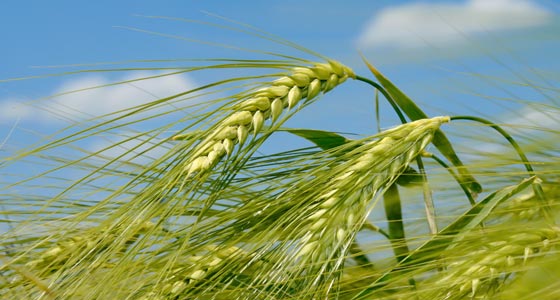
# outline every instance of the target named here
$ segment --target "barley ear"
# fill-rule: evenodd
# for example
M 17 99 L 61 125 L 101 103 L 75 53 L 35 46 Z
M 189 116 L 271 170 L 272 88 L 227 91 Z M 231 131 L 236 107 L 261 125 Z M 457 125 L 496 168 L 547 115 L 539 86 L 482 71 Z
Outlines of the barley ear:
M 355 78 L 354 72 L 349 68 L 335 61 L 330 61 L 326 64 L 318 63 L 310 67 L 293 67 L 289 75 L 281 77 L 271 82 L 268 86 L 246 93 L 241 102 L 233 106 L 231 114 L 218 123 L 213 131 L 191 151 L 192 155 L 186 163 L 187 176 L 211 169 L 223 156 L 223 152 L 211 152 L 212 144 L 221 143 L 226 155 L 232 155 L 236 144 L 243 145 L 248 137 L 250 127 L 255 137 L 262 129 L 265 121 L 269 118 L 272 123 L 277 123 L 284 111 L 292 109 L 298 105 L 302 99 L 311 100 L 317 97 L 320 92 L 327 92 L 343 82 L 349 77 Z M 174 140 L 182 139 L 183 135 L 175 135 Z
M 382 137 L 361 146 L 349 153 L 347 159 L 328 172 L 335 175 L 319 177 L 308 185 L 322 191 L 314 196 L 300 195 L 296 192 L 286 191 L 286 197 L 293 197 L 299 204 L 303 200 L 307 205 L 300 204 L 295 208 L 286 212 L 286 216 L 305 216 L 298 222 L 293 221 L 284 225 L 277 224 L 288 232 L 297 230 L 289 227 L 296 223 L 299 231 L 303 233 L 298 246 L 293 253 L 297 267 L 290 268 L 299 268 L 303 274 L 321 274 L 305 280 L 310 287 L 320 283 L 329 285 L 330 280 L 336 281 L 336 271 L 331 271 L 332 278 L 320 272 L 315 272 L 315 268 L 325 268 L 330 269 L 340 265 L 342 260 L 346 257 L 349 246 L 367 218 L 370 203 L 375 201 L 376 196 L 395 181 L 416 156 L 420 154 L 429 143 L 441 124 L 449 121 L 449 117 L 437 117 L 430 119 L 424 119 L 401 125 L 380 134 Z M 281 218 L 278 223 L 284 222 Z M 285 222 L 290 222 L 290 218 Z

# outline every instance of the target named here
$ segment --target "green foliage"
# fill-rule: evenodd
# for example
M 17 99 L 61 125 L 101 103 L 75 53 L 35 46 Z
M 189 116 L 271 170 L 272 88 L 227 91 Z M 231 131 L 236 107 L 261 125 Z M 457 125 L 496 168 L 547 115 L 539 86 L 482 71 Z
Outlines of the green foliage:
M 0 298 L 7 299 L 424 299 L 523 299 L 531 296 L 558 297 L 557 293 L 540 282 L 557 283 L 558 272 L 549 272 L 548 262 L 557 260 L 558 229 L 554 224 L 554 206 L 558 199 L 557 166 L 541 161 L 541 171 L 533 169 L 521 146 L 514 144 L 528 171 L 504 172 L 490 171 L 490 176 L 479 176 L 482 168 L 496 168 L 491 157 L 483 157 L 481 164 L 465 165 L 441 126 L 454 118 L 427 116 L 419 106 L 369 63 L 365 62 L 379 83 L 358 75 L 342 64 L 319 56 L 322 64 L 274 53 L 275 59 L 244 60 L 232 59 L 205 60 L 177 72 L 244 70 L 272 73 L 219 79 L 195 89 L 88 121 L 85 127 L 73 127 L 43 145 L 17 153 L 0 166 L 8 172 L 10 166 L 40 160 L 45 170 L 5 184 L 0 198 L 5 222 L 12 226 L 1 238 Z M 327 130 L 286 128 L 281 126 L 303 107 L 315 105 L 320 96 L 342 84 L 351 85 L 368 82 L 391 102 L 404 123 L 356 141 Z M 148 121 L 161 121 L 150 130 L 138 132 L 97 152 L 84 150 L 76 143 Z M 283 131 L 308 140 L 314 147 L 263 155 L 257 153 L 267 139 Z M 418 198 L 425 198 L 426 220 L 436 232 L 427 233 L 426 224 L 407 221 L 408 212 L 419 208 Z M 139 145 L 114 158 L 104 152 L 140 140 Z M 145 164 L 134 160 L 155 148 L 159 155 Z M 431 200 L 430 188 L 446 191 L 445 199 Z M 435 211 L 449 203 L 456 207 L 436 218 Z M 425 151 L 432 143 L 448 162 Z M 484 199 L 475 202 L 476 195 L 483 192 L 481 186 L 487 189 Z M 464 202 L 464 191 L 472 206 L 456 205 Z M 385 219 L 381 221 L 373 217 L 379 210 Z M 54 180 L 54 185 L 41 184 L 41 180 Z M 78 180 L 71 179 L 70 173 L 80 175 Z M 66 156 L 69 149 L 79 156 Z M 412 120 L 407 123 L 401 112 Z M 491 122 L 490 127 L 502 129 Z

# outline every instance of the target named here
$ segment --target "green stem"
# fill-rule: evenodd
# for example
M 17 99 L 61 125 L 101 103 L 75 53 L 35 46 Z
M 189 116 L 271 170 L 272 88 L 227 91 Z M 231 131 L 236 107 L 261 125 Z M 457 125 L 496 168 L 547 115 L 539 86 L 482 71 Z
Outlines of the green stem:
M 417 156 L 416 160 L 419 169 L 419 173 L 422 177 L 423 192 L 423 196 L 425 205 L 426 215 L 431 235 L 435 235 L 438 231 L 436 221 L 435 208 L 432 197 L 424 167 L 423 162 L 420 156 Z
M 454 116 L 449 118 L 451 121 L 458 120 L 467 120 L 476 122 L 484 124 L 489 126 L 494 129 L 502 135 L 512 146 L 518 154 L 525 166 L 528 172 L 532 176 L 536 176 L 532 167 L 528 159 L 518 144 L 511 135 L 509 135 L 506 131 L 496 124 L 488 120 L 479 117 L 471 116 Z
M 349 251 L 352 256 L 352 258 L 359 266 L 368 268 L 373 267 L 373 264 L 372 264 L 367 256 L 364 252 L 360 247 L 358 243 L 354 240 L 351 245 Z
M 377 90 L 382 93 L 392 107 L 394 109 L 400 120 L 403 124 L 407 123 L 406 119 L 404 116 L 396 103 L 385 89 L 379 84 L 367 78 L 360 76 L 356 76 L 356 78 L 355 79 L 366 83 L 372 86 Z
M 409 254 L 409 249 L 406 243 L 402 214 L 401 202 L 397 184 L 391 184 L 384 193 L 384 206 L 388 224 L 388 232 L 395 256 L 398 262 L 404 259 Z
M 495 130 L 503 136 L 510 144 L 518 154 L 526 169 L 529 175 L 536 176 L 531 164 L 524 152 L 515 140 L 506 131 L 496 124 L 490 121 L 483 118 L 472 116 L 455 116 L 450 118 L 451 121 L 456 120 L 465 120 L 472 121 L 484 124 L 489 126 Z M 550 208 L 541 185 L 539 181 L 535 181 L 532 185 L 534 193 L 537 197 L 543 204 L 542 209 L 542 213 L 549 223 L 555 223 L 551 213 Z
M 362 229 L 366 229 L 379 233 L 385 237 L 389 240 L 390 240 L 390 238 L 389 234 L 382 229 L 368 221 L 362 226 Z
M 379 101 L 379 91 L 377 88 L 375 91 L 375 111 L 377 124 L 377 128 L 378 132 L 381 132 L 380 118 Z
M 408 255 L 410 251 L 406 241 L 402 214 L 401 201 L 397 185 L 393 182 L 387 189 L 384 194 L 384 204 L 388 225 L 390 241 L 398 264 L 401 263 Z M 416 288 L 416 283 L 414 278 L 410 277 L 408 281 L 411 286 Z

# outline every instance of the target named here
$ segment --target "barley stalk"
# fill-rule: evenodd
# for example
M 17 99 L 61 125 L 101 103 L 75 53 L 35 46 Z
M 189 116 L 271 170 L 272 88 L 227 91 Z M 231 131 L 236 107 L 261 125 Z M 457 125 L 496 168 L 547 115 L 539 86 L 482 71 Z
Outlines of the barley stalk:
M 349 77 L 354 79 L 355 75 L 351 69 L 335 61 L 330 61 L 326 63 L 317 63 L 310 67 L 296 67 L 292 69 L 290 75 L 282 77 L 270 83 L 270 86 L 259 89 L 249 93 L 246 99 L 234 106 L 230 115 L 219 122 L 215 129 L 194 150 L 194 155 L 188 162 L 185 168 L 189 175 L 210 169 L 224 156 L 232 153 L 236 144 L 242 145 L 247 139 L 250 132 L 255 136 L 262 130 L 264 122 L 270 119 L 272 123 L 276 122 L 285 109 L 293 109 L 301 100 L 309 101 L 318 96 L 321 92 L 325 93 L 342 83 Z M 179 139 L 180 135 L 173 138 Z

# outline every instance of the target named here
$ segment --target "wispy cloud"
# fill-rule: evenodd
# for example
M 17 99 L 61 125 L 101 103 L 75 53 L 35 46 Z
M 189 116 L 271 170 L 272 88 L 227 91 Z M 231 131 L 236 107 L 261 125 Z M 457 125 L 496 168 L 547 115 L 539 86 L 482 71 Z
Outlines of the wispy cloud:
M 192 89 L 195 85 L 190 78 L 184 75 L 177 75 L 167 76 L 104 87 L 90 89 L 94 87 L 98 87 L 118 81 L 125 81 L 157 75 L 162 73 L 150 72 L 134 72 L 113 81 L 99 75 L 82 77 L 63 82 L 52 94 L 65 94 L 45 101 L 33 102 L 33 106 L 29 105 L 18 99 L 8 99 L 0 100 L 0 120 L 11 121 L 18 119 L 29 121 L 55 122 L 63 118 L 76 119 L 87 117 L 98 116 L 143 104 L 164 97 L 169 96 Z
M 560 129 L 560 110 L 556 108 L 548 107 L 536 104 L 534 105 L 526 106 L 516 112 L 516 115 L 506 114 L 503 116 L 504 122 L 514 120 L 515 120 L 515 124 L 516 130 L 526 134 L 534 134 L 540 132 L 552 132 L 557 133 Z
M 446 46 L 466 41 L 464 35 L 471 35 L 479 33 L 523 29 L 544 25 L 551 20 L 553 14 L 537 4 L 529 0 L 471 0 L 460 3 L 414 3 L 388 7 L 374 15 L 366 25 L 357 40 L 357 46 L 362 49 L 381 48 L 416 48 L 428 45 Z

